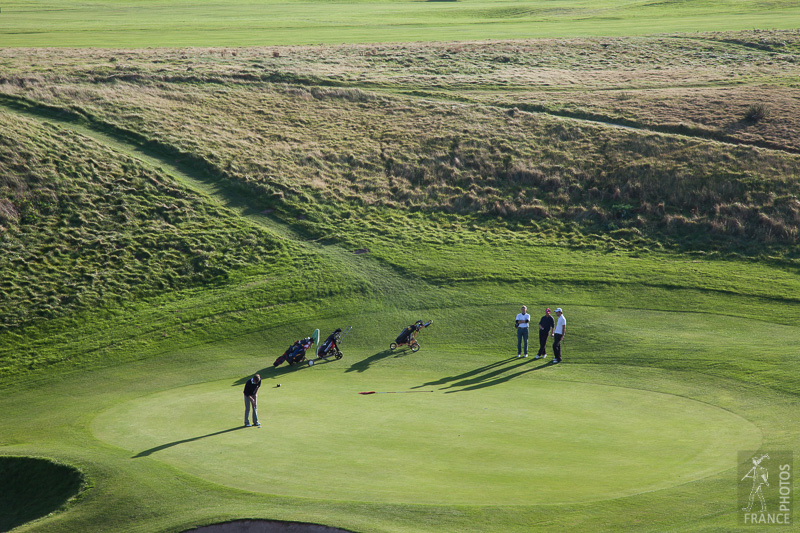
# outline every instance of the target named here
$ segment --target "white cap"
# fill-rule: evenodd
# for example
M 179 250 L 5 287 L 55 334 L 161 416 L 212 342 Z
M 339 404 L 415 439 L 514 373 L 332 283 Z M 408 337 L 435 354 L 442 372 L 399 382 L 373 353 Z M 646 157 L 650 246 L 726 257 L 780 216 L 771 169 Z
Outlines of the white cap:
M 555 312 L 558 313 L 562 313 L 562 309 L 560 308 L 556 308 Z

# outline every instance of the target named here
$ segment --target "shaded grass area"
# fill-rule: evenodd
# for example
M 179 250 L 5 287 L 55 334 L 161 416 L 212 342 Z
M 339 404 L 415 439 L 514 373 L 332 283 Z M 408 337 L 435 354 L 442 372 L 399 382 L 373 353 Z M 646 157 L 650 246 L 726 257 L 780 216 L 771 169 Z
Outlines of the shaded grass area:
M 25 523 L 45 516 L 58 510 L 63 510 L 68 501 L 86 487 L 86 481 L 82 473 L 72 467 L 49 460 L 29 457 L 0 456 L 0 486 L 5 487 L 0 493 L 0 531 L 8 531 Z

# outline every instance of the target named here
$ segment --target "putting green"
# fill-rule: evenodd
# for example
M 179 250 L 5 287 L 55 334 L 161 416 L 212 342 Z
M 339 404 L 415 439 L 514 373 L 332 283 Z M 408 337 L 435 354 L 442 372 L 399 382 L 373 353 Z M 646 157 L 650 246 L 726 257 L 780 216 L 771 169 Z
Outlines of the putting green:
M 241 427 L 243 415 L 242 386 L 229 379 L 160 392 L 112 407 L 94 419 L 93 430 L 98 438 L 133 452 L 131 461 L 160 460 L 206 480 L 246 490 L 297 497 L 400 503 L 497 505 L 567 503 L 615 498 L 689 482 L 730 468 L 738 450 L 759 448 L 761 431 L 746 420 L 720 408 L 678 396 L 628 388 L 542 378 L 520 379 L 470 392 L 446 393 L 441 391 L 394 394 L 358 395 L 358 391 L 427 390 L 409 388 L 432 378 L 411 373 L 374 371 L 362 376 L 314 368 L 285 375 L 282 388 L 265 379 L 259 398 L 262 429 Z

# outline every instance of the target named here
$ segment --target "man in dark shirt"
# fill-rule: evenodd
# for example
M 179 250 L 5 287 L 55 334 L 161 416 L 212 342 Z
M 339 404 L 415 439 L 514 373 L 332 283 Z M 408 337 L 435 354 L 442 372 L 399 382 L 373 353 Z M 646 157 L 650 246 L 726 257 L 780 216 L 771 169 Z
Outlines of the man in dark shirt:
M 253 425 L 254 425 L 260 428 L 262 424 L 258 421 L 257 408 L 257 396 L 258 390 L 261 384 L 261 379 L 259 374 L 255 374 L 252 378 L 247 381 L 244 388 L 245 414 L 244 422 L 245 427 L 251 427 L 249 420 L 249 410 L 252 405 L 253 417 Z
M 533 359 L 546 358 L 546 343 L 550 334 L 551 330 L 555 327 L 555 323 L 554 319 L 551 315 L 551 310 L 547 308 L 544 315 L 539 322 L 539 337 L 540 347 L 537 356 Z

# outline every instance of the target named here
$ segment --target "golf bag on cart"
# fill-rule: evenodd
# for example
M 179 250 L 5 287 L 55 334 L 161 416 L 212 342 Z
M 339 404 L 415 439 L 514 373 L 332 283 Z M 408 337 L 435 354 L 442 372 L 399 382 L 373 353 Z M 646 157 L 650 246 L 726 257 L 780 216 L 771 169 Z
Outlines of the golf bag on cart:
M 287 362 L 290 366 L 305 360 L 306 350 L 313 344 L 313 340 L 310 336 L 297 341 L 288 348 L 281 356 L 277 358 L 273 364 L 274 368 L 285 362 Z
M 390 344 L 390 349 L 393 350 L 399 346 L 408 345 L 414 353 L 421 348 L 416 339 L 417 332 L 426 327 L 432 324 L 432 320 L 424 324 L 422 320 L 418 320 L 417 322 L 404 328 L 393 343 Z
M 340 344 L 351 330 L 353 326 L 348 326 L 343 334 L 341 328 L 337 328 L 317 349 L 317 357 L 325 359 L 330 356 L 334 356 L 337 360 L 342 358 L 343 355 L 339 347 Z

